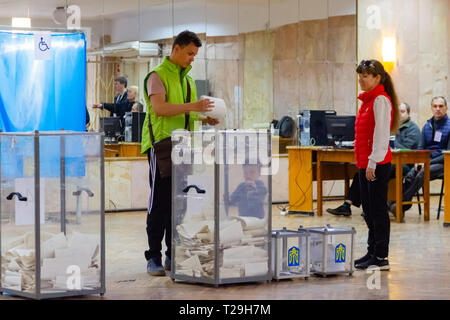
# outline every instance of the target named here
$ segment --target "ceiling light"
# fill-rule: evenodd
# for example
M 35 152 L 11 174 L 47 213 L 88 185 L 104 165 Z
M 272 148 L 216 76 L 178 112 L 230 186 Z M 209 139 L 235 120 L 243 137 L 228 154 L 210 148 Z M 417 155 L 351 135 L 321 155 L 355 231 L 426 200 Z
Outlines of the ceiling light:
M 32 19 L 28 18 L 12 17 L 12 27 L 17 28 L 31 28 L 31 20 Z

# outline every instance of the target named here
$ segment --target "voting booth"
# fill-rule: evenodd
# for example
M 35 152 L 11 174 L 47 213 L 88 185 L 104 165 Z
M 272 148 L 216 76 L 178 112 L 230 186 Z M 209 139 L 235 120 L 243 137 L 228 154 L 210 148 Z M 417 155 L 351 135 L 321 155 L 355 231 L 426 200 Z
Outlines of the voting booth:
M 198 132 L 174 131 L 172 135 L 173 148 L 172 153 L 172 256 L 171 277 L 175 280 L 216 285 L 246 282 L 271 280 L 271 170 L 272 166 L 271 149 L 271 137 L 268 131 L 223 130 Z
M 21 133 L 0 133 L 0 176 L 1 180 L 0 191 L 1 222 L 0 226 L 1 258 L 1 292 L 36 299 L 40 299 L 92 294 L 103 294 L 105 290 L 105 247 L 103 133 L 67 132 L 63 131 L 51 132 L 35 132 Z

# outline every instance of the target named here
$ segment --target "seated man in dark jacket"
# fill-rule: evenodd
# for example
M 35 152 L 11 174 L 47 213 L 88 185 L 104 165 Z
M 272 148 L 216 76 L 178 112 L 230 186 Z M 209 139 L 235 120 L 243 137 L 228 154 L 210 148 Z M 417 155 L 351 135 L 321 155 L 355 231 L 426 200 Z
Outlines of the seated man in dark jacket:
M 417 149 L 419 145 L 421 135 L 420 134 L 420 130 L 416 124 L 410 119 L 410 106 L 406 103 L 402 103 L 399 105 L 400 117 L 400 122 L 399 131 L 396 135 L 391 147 L 398 149 Z M 359 186 L 359 180 L 358 173 L 356 173 L 348 192 L 347 198 L 342 205 L 334 209 L 328 208 L 327 212 L 336 215 L 351 216 L 351 205 L 358 207 L 361 205 Z M 395 166 L 392 166 L 391 173 L 391 178 L 395 177 Z M 409 171 L 410 167 L 406 166 L 403 167 L 404 175 Z
M 433 117 L 427 121 L 422 130 L 421 142 L 418 148 L 433 151 L 430 156 L 430 180 L 438 179 L 444 170 L 444 156 L 441 151 L 450 149 L 450 120 L 447 115 L 447 102 L 445 98 L 441 96 L 437 96 L 432 99 L 431 106 Z M 406 176 L 403 185 L 403 201 L 411 201 L 412 198 L 424 184 L 424 169 L 416 164 L 415 167 L 410 170 Z M 389 207 L 389 210 L 394 214 L 396 210 L 396 204 L 392 203 Z M 410 209 L 412 205 L 411 204 L 403 206 L 404 211 Z

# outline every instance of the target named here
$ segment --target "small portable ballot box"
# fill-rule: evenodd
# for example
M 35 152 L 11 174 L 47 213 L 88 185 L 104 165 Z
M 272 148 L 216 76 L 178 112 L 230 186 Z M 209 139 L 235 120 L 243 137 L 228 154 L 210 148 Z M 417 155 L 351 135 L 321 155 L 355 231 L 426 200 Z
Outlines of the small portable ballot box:
M 271 260 L 271 137 L 268 131 L 263 132 L 242 130 L 204 131 L 184 131 L 178 130 L 172 132 L 172 254 L 170 275 L 173 280 L 207 284 L 218 286 L 224 284 L 272 280 Z
M 337 228 L 327 225 L 324 227 L 317 227 L 307 228 L 310 234 L 310 250 L 311 272 L 326 277 L 327 275 L 342 274 L 352 275 L 353 269 L 354 236 L 357 231 L 353 228 Z
M 284 228 L 281 230 L 272 230 L 272 265 L 273 279 L 277 280 L 293 278 L 303 278 L 307 279 L 310 275 L 309 242 L 309 231 L 301 227 L 297 230 L 288 230 Z
M 1 257 L 0 265 L 1 275 L 0 292 L 35 299 L 41 299 L 98 294 L 103 295 L 105 291 L 105 232 L 104 209 L 104 154 L 103 133 L 62 131 L 48 132 L 0 133 L 0 209 L 1 223 L 0 227 Z

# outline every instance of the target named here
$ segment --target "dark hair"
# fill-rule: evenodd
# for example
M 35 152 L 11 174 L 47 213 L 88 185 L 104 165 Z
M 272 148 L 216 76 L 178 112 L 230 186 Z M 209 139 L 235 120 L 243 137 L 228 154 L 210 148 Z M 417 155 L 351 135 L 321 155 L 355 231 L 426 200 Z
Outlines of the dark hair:
M 178 45 L 182 48 L 192 43 L 197 47 L 201 47 L 202 43 L 198 36 L 193 32 L 186 30 L 180 33 L 179 33 L 175 39 L 172 48 L 172 52 L 176 44 L 177 45 Z
M 397 96 L 391 77 L 385 70 L 383 66 L 380 61 L 374 60 L 362 60 L 355 71 L 360 74 L 364 73 L 373 75 L 375 77 L 380 74 L 381 78 L 380 82 L 384 87 L 385 91 L 391 99 L 393 110 L 393 115 L 391 131 L 392 133 L 396 133 L 398 128 L 399 122 L 399 105 Z
M 116 80 L 113 81 L 116 81 L 120 83 L 125 86 L 126 89 L 127 85 L 127 79 L 125 77 L 121 76 L 118 77 L 114 79 Z
M 447 106 L 447 102 L 445 98 L 442 96 L 436 96 L 432 98 L 431 103 L 432 104 L 434 100 L 438 99 L 442 99 L 444 101 L 444 105 Z
M 405 105 L 406 109 L 408 114 L 410 114 L 410 111 L 411 109 L 409 104 L 405 102 L 401 102 L 400 105 L 403 104 Z

